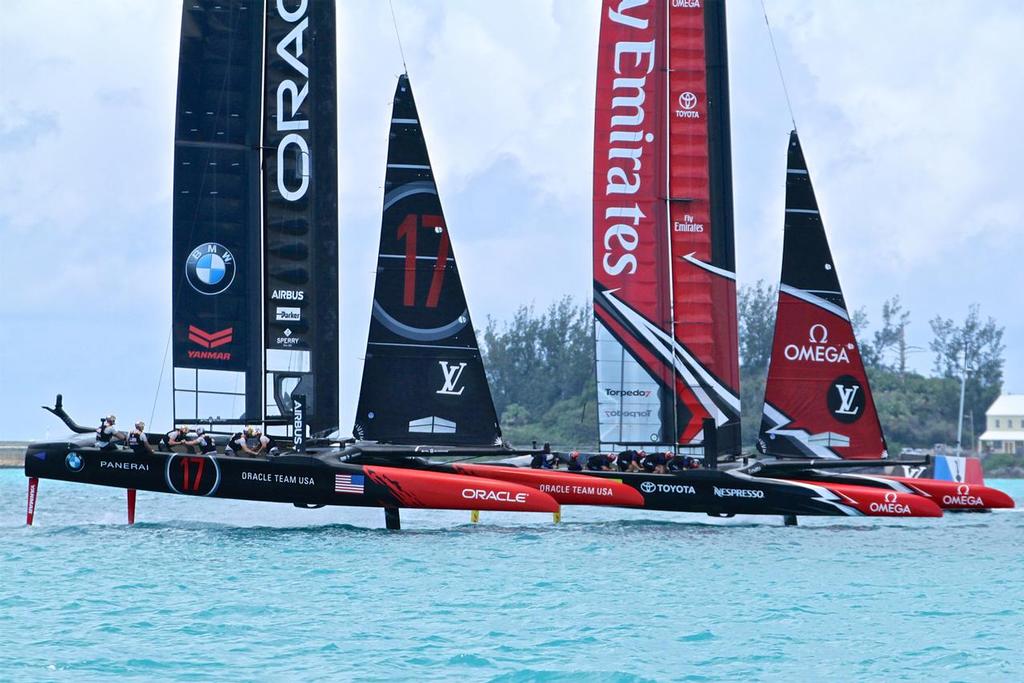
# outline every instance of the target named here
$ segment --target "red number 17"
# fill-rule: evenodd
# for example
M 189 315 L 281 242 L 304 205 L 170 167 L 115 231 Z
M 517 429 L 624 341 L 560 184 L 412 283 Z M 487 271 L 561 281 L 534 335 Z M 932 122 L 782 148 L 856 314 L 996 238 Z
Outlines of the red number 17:
M 423 215 L 409 214 L 397 228 L 398 239 L 404 239 L 406 244 L 405 259 L 405 275 L 403 295 L 403 305 L 408 306 L 415 306 L 415 279 L 417 260 L 417 236 L 419 227 L 431 228 L 440 233 L 441 237 L 426 302 L 427 308 L 436 308 L 438 304 L 449 252 L 449 239 L 443 217 L 435 215 Z

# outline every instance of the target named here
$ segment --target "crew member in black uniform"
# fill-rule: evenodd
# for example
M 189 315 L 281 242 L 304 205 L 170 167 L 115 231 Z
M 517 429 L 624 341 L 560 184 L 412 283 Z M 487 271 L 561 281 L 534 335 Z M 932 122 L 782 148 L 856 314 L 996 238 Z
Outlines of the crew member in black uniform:
M 574 452 L 570 454 L 570 455 L 567 467 L 568 471 L 582 471 L 583 467 L 579 461 L 580 454 L 578 452 Z
M 199 453 L 204 454 L 216 454 L 216 443 L 212 436 L 206 433 L 204 427 L 196 427 L 196 438 L 188 443 L 199 449 Z
M 599 453 L 588 456 L 586 464 L 588 470 L 606 471 L 611 469 L 609 458 L 615 456 L 607 456 L 604 454 Z
M 116 416 L 112 414 L 101 421 L 101 425 L 96 429 L 96 436 L 95 447 L 104 450 L 117 450 L 116 441 L 125 441 L 126 435 L 116 430 L 115 426 Z
M 617 466 L 620 472 L 624 472 L 628 471 L 633 460 L 634 455 L 632 451 L 628 449 L 626 449 L 617 453 L 616 463 L 617 461 Z
M 190 446 L 188 438 L 189 428 L 187 425 L 180 425 L 165 434 L 161 440 L 161 444 L 166 450 L 174 452 L 176 446 L 185 449 L 178 452 L 194 452 Z
M 225 449 L 225 455 L 240 457 L 253 457 L 257 454 L 249 446 L 248 439 L 254 436 L 256 430 L 252 427 L 246 427 L 243 431 L 233 434 L 229 439 Z
M 127 441 L 128 445 L 136 455 L 150 455 L 154 452 L 152 447 L 149 443 L 145 431 L 145 424 L 142 420 L 135 422 L 135 428 L 129 433 Z

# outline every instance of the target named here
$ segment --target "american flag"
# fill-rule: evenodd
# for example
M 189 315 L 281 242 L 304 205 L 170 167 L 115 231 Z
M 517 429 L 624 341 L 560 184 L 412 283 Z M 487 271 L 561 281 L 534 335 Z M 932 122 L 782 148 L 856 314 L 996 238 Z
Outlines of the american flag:
M 336 474 L 334 488 L 336 493 L 349 493 L 364 494 L 364 483 L 365 475 L 360 475 Z

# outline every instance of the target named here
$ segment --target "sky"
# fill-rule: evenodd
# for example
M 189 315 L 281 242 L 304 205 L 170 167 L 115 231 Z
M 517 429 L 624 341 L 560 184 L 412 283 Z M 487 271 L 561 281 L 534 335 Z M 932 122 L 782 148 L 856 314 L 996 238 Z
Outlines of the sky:
M 171 426 L 169 375 L 165 354 L 170 330 L 171 175 L 180 2 L 5 0 L 0 42 L 0 440 L 58 438 L 65 428 L 39 408 L 60 391 L 71 414 L 88 425 L 112 410 L 126 423 L 155 414 L 152 429 Z M 1024 98 L 1024 5 L 1013 0 L 864 0 L 766 0 L 785 80 L 847 301 L 878 323 L 883 300 L 898 294 L 911 314 L 909 334 L 915 368 L 931 367 L 929 319 L 939 315 L 961 320 L 974 302 L 1006 328 L 1005 390 L 1024 393 L 1024 318 L 1019 298 L 1024 288 L 1024 193 L 1019 188 L 1024 147 L 1020 113 Z M 523 303 L 543 308 L 566 293 L 583 301 L 591 292 L 591 163 L 599 3 L 580 0 L 522 0 L 507 2 L 394 0 L 398 25 L 443 204 L 474 320 L 506 319 Z M 341 425 L 351 425 L 365 347 L 378 237 L 391 96 L 403 65 L 387 3 L 376 0 L 338 0 L 340 218 L 341 232 Z M 786 146 L 791 123 L 759 0 L 728 0 L 728 28 L 738 281 L 777 280 L 780 269 Z

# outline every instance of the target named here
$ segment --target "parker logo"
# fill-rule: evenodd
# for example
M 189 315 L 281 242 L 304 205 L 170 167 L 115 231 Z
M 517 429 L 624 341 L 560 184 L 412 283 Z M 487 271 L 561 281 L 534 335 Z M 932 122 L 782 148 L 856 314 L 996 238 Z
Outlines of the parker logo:
M 233 326 L 216 332 L 208 332 L 193 325 L 189 325 L 188 332 L 188 340 L 206 350 L 202 351 L 192 350 L 187 351 L 189 359 L 215 360 L 231 360 L 231 353 L 226 351 L 215 351 L 211 350 L 233 342 Z
M 817 363 L 850 363 L 848 351 L 852 351 L 856 346 L 851 342 L 841 345 L 829 344 L 829 330 L 824 324 L 816 323 L 809 328 L 807 344 L 790 344 L 783 348 L 783 356 L 790 361 L 805 361 Z
M 861 383 L 854 377 L 847 374 L 838 378 L 830 385 L 827 396 L 827 405 L 830 412 L 835 419 L 843 423 L 848 424 L 855 422 L 862 416 L 865 405 L 865 396 Z
M 296 307 L 276 307 L 275 316 L 275 320 L 278 322 L 297 322 L 301 320 L 301 309 Z
M 465 362 L 461 362 L 457 365 L 450 364 L 448 361 L 438 361 L 443 374 L 443 384 L 442 388 L 436 391 L 437 394 L 455 396 L 461 396 L 466 386 L 459 387 L 458 385 L 463 371 L 468 364 Z

